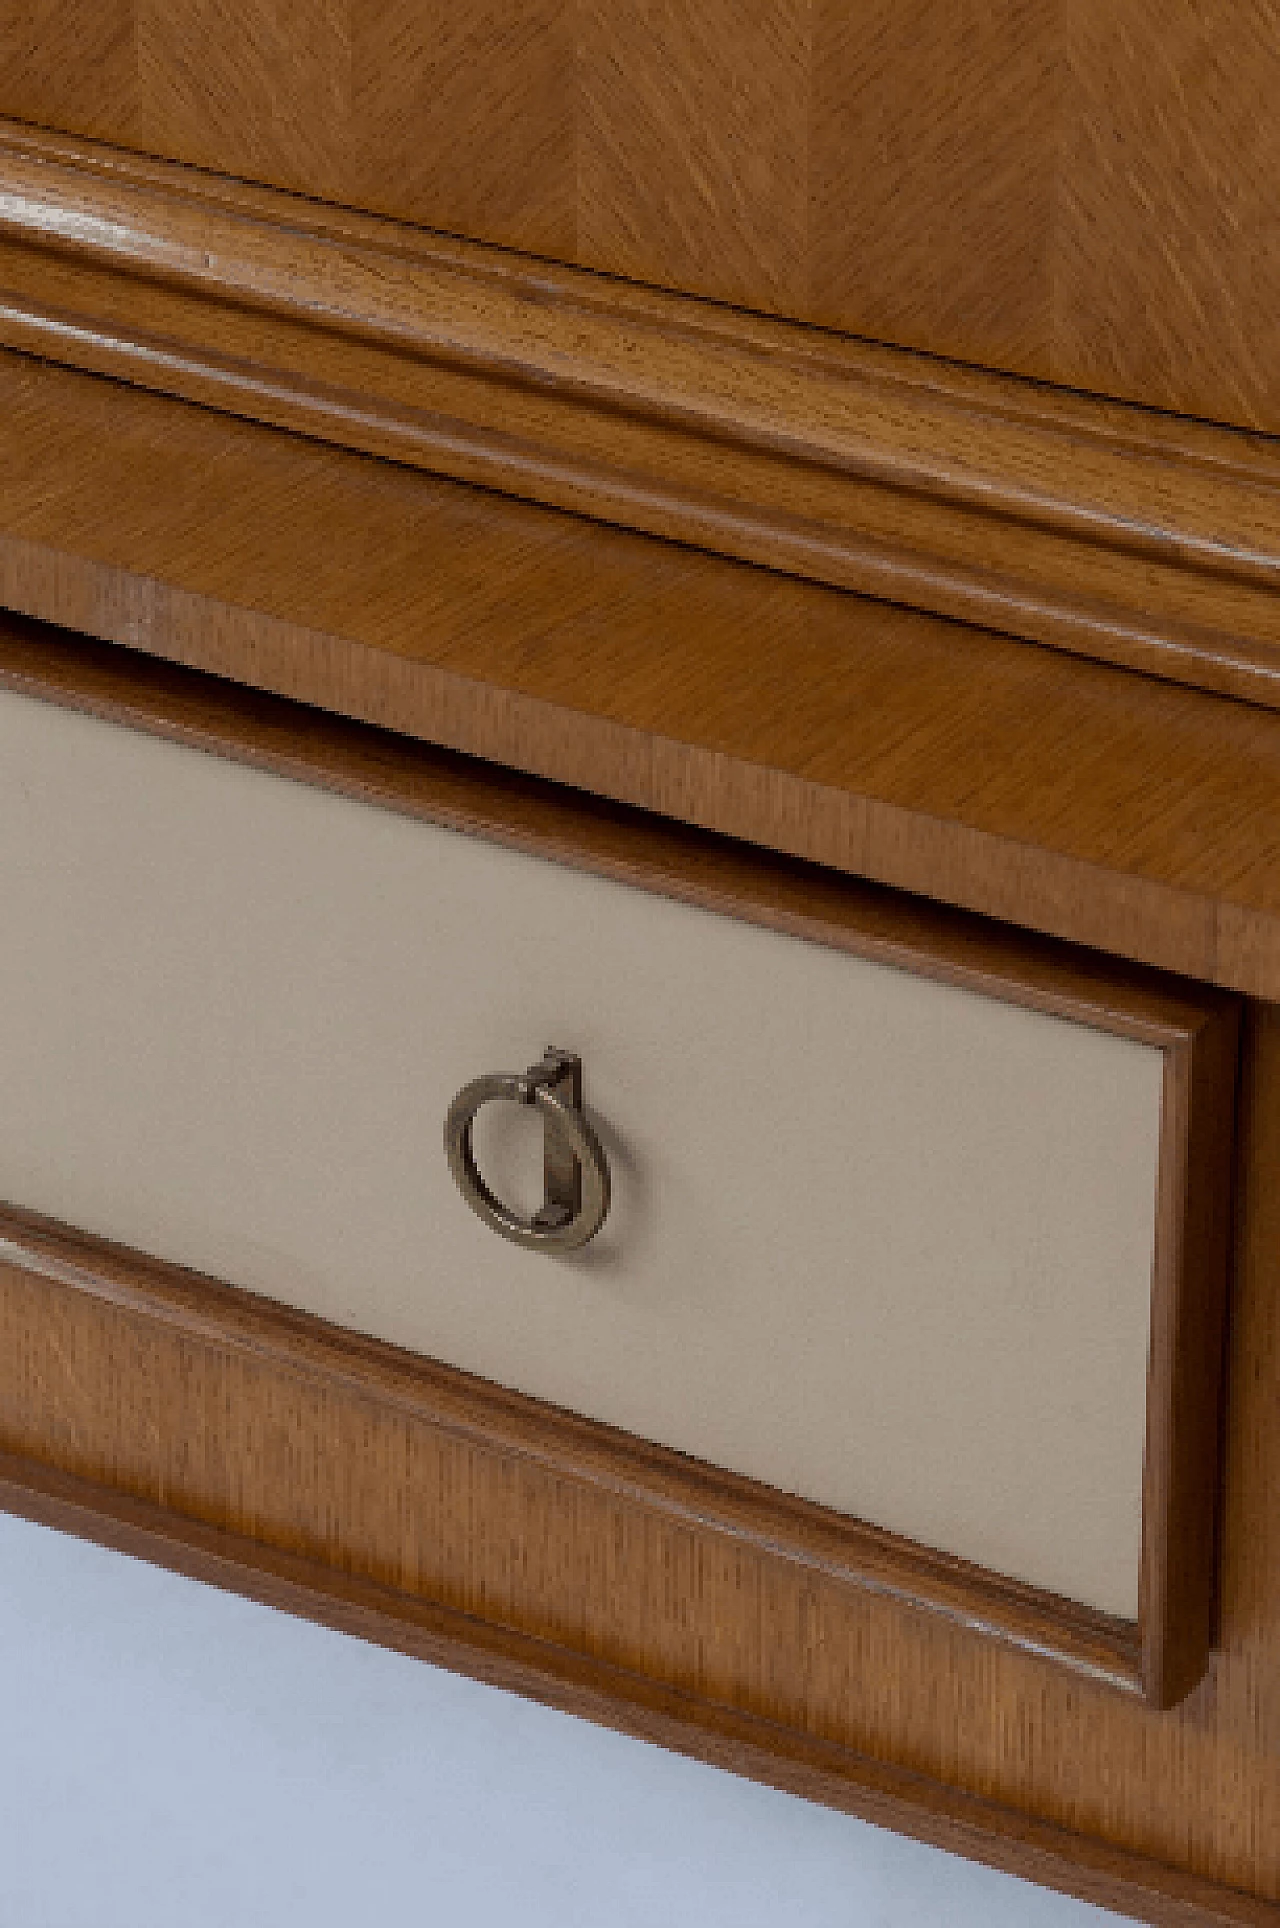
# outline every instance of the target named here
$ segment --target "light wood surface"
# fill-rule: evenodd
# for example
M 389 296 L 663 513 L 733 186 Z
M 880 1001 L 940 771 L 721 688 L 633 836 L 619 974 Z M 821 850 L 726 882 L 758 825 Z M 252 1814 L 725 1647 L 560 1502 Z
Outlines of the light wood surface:
M 1280 725 L 1273 714 L 506 500 L 13 355 L 0 359 L 0 603 L 20 611 L 814 861 L 1259 996 L 1280 995 Z
M 1280 455 L 1270 441 L 1064 394 L 604 280 L 467 245 L 88 145 L 34 135 L 10 123 L 0 136 L 0 343 L 548 505 L 1280 707 Z
M 232 701 L 203 677 L 170 676 L 184 702 L 184 725 L 146 673 L 75 685 L 51 650 L 38 704 L 9 699 L 5 743 L 8 903 L 20 926 L 2 970 L 11 1104 L 24 1122 L 0 1131 L 5 1191 L 11 1199 L 826 1501 L 1041 1586 L 1040 1592 L 805 1508 L 759 1524 L 760 1500 L 737 1502 L 734 1520 L 774 1547 L 830 1544 L 824 1559 L 1171 1704 L 1203 1673 L 1209 1632 L 1237 1028 L 1235 1002 L 465 764 L 265 699 Z M 618 1240 L 607 1234 L 586 1270 L 533 1275 L 538 1266 L 476 1227 L 454 1197 L 434 1140 L 452 1090 L 487 1063 L 486 1050 L 535 1051 L 538 1031 L 589 1038 L 592 1086 L 621 1169 Z M 974 1059 L 962 1084 L 974 1088 L 984 1058 L 1003 1067 L 977 1110 L 1015 1105 L 1019 1130 L 1042 1147 L 1048 1190 L 997 1129 L 987 1154 L 1002 1169 L 985 1171 L 975 1116 L 906 1126 L 910 1143 L 942 1129 L 918 1198 L 875 1261 L 873 1201 L 857 1206 L 853 1179 L 783 1220 L 778 1241 L 759 1213 L 752 1248 L 734 1254 L 735 1187 L 762 1156 L 788 1195 L 806 1175 L 782 1178 L 782 1140 L 846 1141 L 838 1114 L 819 1126 L 820 1080 L 806 1043 L 830 993 L 843 1002 L 833 1022 L 858 1035 L 857 1000 L 887 998 L 876 1024 L 894 1036 L 893 999 L 912 998 L 912 1052 L 933 1026 L 943 1029 L 924 1067 L 926 1107 L 947 1114 L 948 1052 Z M 807 1122 L 788 1131 L 783 1090 L 763 1088 L 770 1036 L 756 1045 L 695 1014 L 718 1041 L 702 1085 L 751 1068 L 726 1111 L 758 1112 L 765 1135 L 695 1111 L 684 1131 L 725 1141 L 727 1163 L 706 1152 L 672 1186 L 659 1145 L 677 1155 L 683 1058 L 676 1026 L 697 1012 L 701 978 L 749 984 L 753 968 L 806 1012 L 795 1036 L 770 1023 Z M 651 1033 L 626 1057 L 646 1000 L 584 928 L 581 965 L 556 947 L 577 924 L 623 922 L 618 942 L 642 950 L 658 910 L 633 891 L 611 902 L 574 897 L 569 880 L 526 859 L 550 857 L 722 915 L 713 923 L 667 918 L 661 945 L 666 994 L 684 1006 L 662 1048 L 677 1051 L 645 1123 Z M 480 1007 L 447 1019 L 448 1042 L 420 1040 L 411 1092 L 394 1093 L 418 1002 L 445 1013 L 450 950 L 483 925 L 486 888 L 529 892 L 518 939 L 493 941 L 512 973 L 481 991 L 484 965 L 472 970 Z M 875 1388 L 858 1391 L 850 1361 L 831 1409 L 838 1435 L 806 1444 L 823 1399 L 807 1350 L 825 1317 L 836 1322 L 824 1347 L 833 1357 L 851 1317 L 869 1327 L 877 1375 L 894 1382 L 918 1441 L 909 1469 L 884 1448 L 900 1422 L 891 1408 L 856 1446 L 846 1398 L 872 1411 Z M 485 840 L 405 838 L 383 814 L 334 814 L 309 789 L 237 781 L 234 772 L 65 713 L 73 707 Z M 837 1193 L 868 1241 L 875 1295 L 925 1300 L 896 1338 L 881 1312 L 856 1313 L 861 1265 L 831 1293 L 831 1246 L 818 1240 Z M 362 1176 L 366 1072 L 386 1084 L 378 1142 L 385 1133 L 416 1169 L 423 1092 L 433 1163 L 404 1205 L 389 1144 Z M 786 1393 L 790 1335 L 768 1340 L 768 1400 L 745 1399 L 762 1370 L 748 1343 L 753 1318 L 769 1322 L 778 1270 L 806 1344 L 793 1360 L 797 1386 Z M 937 1250 L 982 1337 L 966 1368 L 955 1337 L 930 1365 L 930 1331 L 946 1331 L 935 1300 Z M 980 1191 L 980 1273 L 963 1284 L 964 1213 L 949 1230 L 921 1231 L 955 1188 Z M 401 1006 L 384 961 L 366 988 L 378 1016 L 366 1036 L 358 955 L 380 952 L 411 963 L 414 1007 Z M 1039 1404 L 1038 1438 L 1003 1448 L 1044 1345 L 1057 1361 Z M 1136 1153 L 1126 1141 L 1107 1151 L 1109 1117 L 1092 1117 L 1096 1100 L 1137 1144 L 1137 1198 L 1102 1178 L 1090 1157 L 1129 1170 Z M 327 1229 L 311 1198 L 315 1170 L 341 1171 L 352 1198 Z M 251 1172 L 291 1145 L 265 1218 L 254 1218 Z M 335 953 L 353 1002 L 335 1005 L 303 959 Z M 874 1051 L 858 1049 L 838 1082 L 876 1105 Z M 930 1457 L 951 1384 L 966 1386 L 955 1441 Z M 815 941 L 760 956 L 741 921 Z M 884 1092 L 886 1143 L 913 1076 L 909 1061 Z M 343 848 L 369 883 L 349 929 Z M 91 788 L 92 821 L 60 790 L 68 766 Z M 1117 1251 L 1136 1210 L 1136 1299 Z M 339 1133 L 319 1138 L 296 1112 L 298 1089 Z M 348 1089 L 339 1056 L 318 1041 L 346 1038 L 361 1072 Z M 910 1389 L 938 1380 L 932 1415 L 910 1418 Z M 578 983 L 564 1007 L 530 988 L 550 976 Z M 1061 1019 L 1038 1032 L 1013 1026 L 1001 1005 Z M 311 938 L 293 937 L 304 902 L 326 907 Z M 681 1317 L 694 1374 L 666 1356 Z M 994 1427 L 965 1421 L 965 1399 L 1001 1409 Z M 366 1255 L 358 1279 L 330 1259 L 354 1242 Z M 1000 1238 L 1025 1240 L 1003 1289 Z M 447 879 L 458 864 L 464 922 L 455 928 Z M 1098 1032 L 1147 1048 L 1109 1060 Z M 169 1146 L 153 1137 L 158 1117 L 187 1123 Z M 1050 1548 L 1030 1518 L 1043 1503 L 1058 1536 Z M 697 1374 L 741 1382 L 700 1399 Z M 333 864 L 313 895 L 303 884 L 309 865 Z M 270 1015 L 269 984 L 286 985 L 285 1006 Z M 495 870 L 494 844 L 526 853 Z M 1059 1219 L 1100 1217 L 1081 1238 Z M 971 995 L 941 1000 L 920 978 Z M 245 1035 L 264 1035 L 238 1073 Z M 947 1178 L 958 1150 L 969 1178 Z
M 984 365 L 1273 432 L 1279 427 L 1280 135 L 1271 105 L 1280 75 L 1280 11 L 1273 0 L 1022 0 L 999 8 L 969 0 L 702 0 L 697 9 L 663 0 L 328 0 L 299 16 L 258 0 L 20 0 L 0 26 L 0 112 L 443 230 Z

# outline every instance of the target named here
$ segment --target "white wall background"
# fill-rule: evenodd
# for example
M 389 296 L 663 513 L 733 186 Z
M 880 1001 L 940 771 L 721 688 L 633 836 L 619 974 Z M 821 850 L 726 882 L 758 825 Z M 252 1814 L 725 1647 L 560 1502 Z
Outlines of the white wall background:
M 385 1922 L 458 1928 L 855 1928 L 1088 1928 L 1117 1918 L 770 1790 L 50 1531 L 0 1516 L 0 1928 L 334 1928 Z

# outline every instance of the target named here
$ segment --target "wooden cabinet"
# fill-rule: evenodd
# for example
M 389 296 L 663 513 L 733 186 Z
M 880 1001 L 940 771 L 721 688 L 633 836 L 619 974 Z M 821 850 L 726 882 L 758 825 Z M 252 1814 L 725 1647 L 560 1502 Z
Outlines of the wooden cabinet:
M 3 958 L 0 1480 L 4 1502 L 1162 1922 L 1275 1922 L 1280 1905 L 1280 1661 L 1274 1169 L 1280 1115 L 1280 475 L 1273 365 L 1277 252 L 1272 117 L 1280 22 L 1274 7 L 872 4 L 207 7 L 39 0 L 0 22 L 0 884 L 13 932 Z M 481 1071 L 518 1071 L 553 1042 L 583 1052 L 589 1106 L 618 1165 L 613 1217 L 577 1262 L 516 1253 L 465 1212 L 438 1142 L 451 1091 Z M 875 1265 L 852 1265 L 851 1223 L 874 1227 Z

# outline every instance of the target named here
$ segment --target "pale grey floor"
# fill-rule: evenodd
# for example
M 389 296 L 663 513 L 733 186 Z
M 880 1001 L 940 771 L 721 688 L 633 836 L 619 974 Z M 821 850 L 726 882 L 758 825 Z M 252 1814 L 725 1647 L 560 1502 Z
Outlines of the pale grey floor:
M 0 1516 L 0 1928 L 335 1928 L 389 1922 L 459 1928 L 909 1928 L 1087 1928 L 1116 1918 L 816 1807 L 43 1529 Z

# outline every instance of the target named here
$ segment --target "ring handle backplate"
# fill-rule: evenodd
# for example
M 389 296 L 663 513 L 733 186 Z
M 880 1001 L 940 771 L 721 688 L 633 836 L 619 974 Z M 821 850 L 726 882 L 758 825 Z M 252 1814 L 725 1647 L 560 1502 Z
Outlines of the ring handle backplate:
M 537 1251 L 563 1253 L 580 1249 L 600 1230 L 610 1205 L 610 1173 L 605 1153 L 582 1109 L 582 1066 L 577 1055 L 549 1047 L 542 1058 L 522 1074 L 488 1074 L 471 1081 L 459 1091 L 449 1108 L 444 1127 L 445 1152 L 456 1184 L 473 1211 L 492 1229 L 514 1243 Z M 536 1105 L 542 1116 L 544 1128 L 544 1203 L 530 1219 L 515 1212 L 493 1193 L 477 1166 L 472 1139 L 474 1120 L 484 1104 L 499 1101 Z

